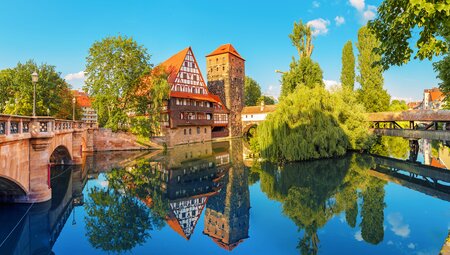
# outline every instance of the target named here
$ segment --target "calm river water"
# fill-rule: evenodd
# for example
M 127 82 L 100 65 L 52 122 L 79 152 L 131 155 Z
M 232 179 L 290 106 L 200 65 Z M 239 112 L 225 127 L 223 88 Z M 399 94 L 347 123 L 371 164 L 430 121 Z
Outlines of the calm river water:
M 445 169 L 450 163 L 450 151 L 443 143 L 422 140 L 417 144 L 398 138 L 383 138 L 373 152 L 380 156 L 353 154 L 340 158 L 279 165 L 256 162 L 245 158 L 246 151 L 241 140 L 185 146 L 170 150 L 166 154 L 135 152 L 100 153 L 86 156 L 82 167 L 55 167 L 52 171 L 53 199 L 47 203 L 30 205 L 0 205 L 0 254 L 109 254 L 113 253 L 152 254 L 438 254 L 448 234 L 450 226 L 450 171 Z

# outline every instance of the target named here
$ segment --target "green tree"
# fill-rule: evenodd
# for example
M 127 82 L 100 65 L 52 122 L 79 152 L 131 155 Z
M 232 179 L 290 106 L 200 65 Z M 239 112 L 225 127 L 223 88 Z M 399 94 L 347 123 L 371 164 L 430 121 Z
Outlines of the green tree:
M 259 99 L 258 97 L 257 104 L 255 105 L 260 105 L 262 101 L 266 105 L 274 105 L 275 103 L 275 101 L 273 97 L 262 95 Z
M 311 57 L 314 47 L 312 43 L 312 33 L 311 29 L 307 24 L 303 24 L 302 20 L 301 19 L 298 23 L 294 22 L 294 27 L 292 32 L 293 33 L 288 36 L 291 40 L 292 44 L 297 50 L 299 58 L 302 58 Z
M 441 60 L 433 64 L 434 66 L 434 70 L 439 73 L 438 74 L 437 78 L 439 78 L 442 82 L 439 84 L 440 88 L 446 96 L 445 101 L 446 99 L 446 103 L 445 108 L 449 109 L 450 105 L 450 97 L 447 95 L 450 95 L 450 53 L 447 53 L 445 57 Z
M 359 75 L 357 79 L 361 86 L 359 93 L 359 100 L 365 107 L 368 112 L 376 112 L 385 111 L 389 108 L 390 97 L 386 90 L 383 89 L 383 70 L 381 65 L 376 63 L 382 58 L 381 56 L 373 50 L 380 45 L 375 36 L 368 27 L 364 26 L 358 32 L 358 40 L 357 47 L 359 52 L 358 59 L 358 65 Z
M 408 110 L 408 107 L 405 101 L 403 100 L 392 100 L 389 107 L 389 111 L 404 111 Z
M 359 104 L 353 94 L 342 90 L 331 93 L 321 86 L 313 88 L 304 87 L 298 88 L 292 93 L 281 100 L 275 111 L 267 116 L 266 120 L 257 127 L 257 135 L 262 157 L 275 161 L 285 160 L 290 161 L 313 159 L 337 156 L 345 154 L 348 149 L 361 150 L 368 149 L 372 141 L 372 137 L 368 134 L 368 124 L 363 106 Z
M 419 37 L 415 44 L 418 49 L 414 57 L 422 60 L 426 58 L 431 60 L 433 56 L 437 56 L 446 53 L 450 44 L 441 38 L 448 36 L 450 31 L 450 5 L 448 0 L 384 0 L 378 8 L 378 15 L 369 25 L 374 31 L 376 36 L 381 43 L 377 48 L 382 57 L 380 61 L 384 69 L 388 69 L 390 65 L 401 65 L 407 63 L 410 59 L 413 52 L 410 42 L 415 41 L 413 34 L 419 33 Z
M 299 23 L 294 23 L 294 27 L 292 32 L 289 36 L 293 45 L 297 50 L 299 59 L 297 61 L 294 56 L 290 65 L 290 70 L 282 75 L 282 80 L 281 97 L 287 96 L 294 91 L 297 86 L 303 85 L 310 88 L 317 86 L 317 85 L 324 86 L 323 79 L 323 73 L 319 64 L 315 62 L 310 58 L 314 47 L 312 43 L 312 33 L 310 27 L 300 21 Z
M 352 43 L 351 41 L 347 41 L 343 48 L 342 55 L 342 68 L 340 80 L 342 84 L 342 87 L 347 89 L 352 90 L 354 89 L 355 75 L 355 58 L 354 56 Z
M 290 70 L 282 75 L 282 85 L 280 98 L 284 97 L 288 95 L 294 91 L 297 86 L 304 86 L 310 88 L 317 86 L 324 86 L 323 79 L 323 73 L 321 69 L 319 64 L 315 62 L 309 57 L 305 57 L 297 61 L 293 59 L 290 65 Z
M 116 37 L 108 37 L 94 43 L 89 50 L 89 54 L 86 59 L 87 64 L 85 69 L 87 77 L 84 88 L 93 99 L 93 106 L 96 110 L 98 115 L 100 125 L 116 130 L 125 128 L 128 121 L 127 114 L 136 111 L 136 89 L 141 83 L 143 76 L 149 72 L 151 65 L 149 64 L 150 56 L 145 48 L 131 38 L 118 36 Z
M 260 86 L 255 80 L 248 76 L 246 76 L 245 79 L 244 91 L 245 105 L 248 106 L 255 106 L 261 96 L 261 90 Z
M 44 116 L 48 115 L 64 119 L 68 119 L 72 118 L 72 100 L 73 96 L 70 87 L 56 70 L 55 66 L 45 64 L 37 65 L 34 61 L 30 60 L 24 64 L 18 63 L 16 67 L 0 71 L 0 112 L 7 114 L 14 114 L 31 116 L 33 105 L 33 85 L 31 79 L 31 75 L 35 70 L 39 76 L 39 80 L 36 86 L 36 115 L 40 116 Z

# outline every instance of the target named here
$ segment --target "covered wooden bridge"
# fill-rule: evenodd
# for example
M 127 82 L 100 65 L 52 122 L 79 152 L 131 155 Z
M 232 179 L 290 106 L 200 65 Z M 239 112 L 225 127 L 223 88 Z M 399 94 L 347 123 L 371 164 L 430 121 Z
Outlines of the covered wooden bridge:
M 368 114 L 368 120 L 373 123 L 372 128 L 374 132 L 379 135 L 392 136 L 396 136 L 408 138 L 419 139 L 423 138 L 435 140 L 443 140 L 450 141 L 450 110 L 409 110 L 411 111 L 395 112 L 386 112 L 372 113 Z

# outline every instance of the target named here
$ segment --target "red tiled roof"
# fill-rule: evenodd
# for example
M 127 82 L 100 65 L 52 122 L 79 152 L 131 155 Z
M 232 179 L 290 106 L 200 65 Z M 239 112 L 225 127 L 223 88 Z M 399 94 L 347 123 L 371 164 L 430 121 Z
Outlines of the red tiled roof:
M 431 159 L 430 165 L 435 167 L 442 168 L 448 168 L 445 165 L 440 162 L 440 160 L 433 157 Z
M 206 56 L 206 57 L 223 54 L 225 53 L 229 53 L 243 60 L 244 60 L 242 57 L 231 44 L 225 44 L 218 47 L 218 48 L 211 53 Z
M 91 101 L 87 93 L 75 90 L 73 92 L 74 96 L 76 99 L 77 105 L 79 105 L 81 107 L 91 107 Z
M 187 47 L 160 64 L 160 65 L 165 67 L 167 72 L 169 73 L 169 75 L 168 79 L 169 83 L 173 83 L 174 82 L 181 67 L 188 52 L 191 48 Z
M 203 100 L 213 102 L 219 103 L 218 102 L 217 100 L 213 98 L 212 94 L 198 94 L 186 92 L 175 91 L 171 91 L 170 93 L 170 97 L 181 98 L 186 98 L 198 100 Z
M 241 113 L 242 114 L 257 114 L 268 113 L 272 112 L 276 110 L 276 105 L 266 105 L 262 108 L 264 109 L 261 109 L 261 106 L 250 106 L 244 107 Z

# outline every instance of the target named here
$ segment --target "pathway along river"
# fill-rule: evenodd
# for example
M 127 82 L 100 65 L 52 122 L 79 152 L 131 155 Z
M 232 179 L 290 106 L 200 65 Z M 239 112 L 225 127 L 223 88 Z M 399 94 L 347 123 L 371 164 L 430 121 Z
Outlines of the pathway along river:
M 449 149 L 442 143 L 422 140 L 417 144 L 398 138 L 384 138 L 375 151 L 383 156 L 399 158 L 404 161 L 393 161 L 386 158 L 357 154 L 350 154 L 342 158 L 293 163 L 280 166 L 243 159 L 243 145 L 241 141 L 199 144 L 180 147 L 163 154 L 135 152 L 102 153 L 86 156 L 82 167 L 57 167 L 52 170 L 53 199 L 47 203 L 30 205 L 0 205 L 0 254 L 99 254 L 122 253 L 143 254 L 231 254 L 267 254 L 438 254 L 447 236 L 450 225 L 450 184 L 441 180 L 432 180 L 403 170 L 416 171 L 415 166 L 425 164 L 443 168 L 450 165 Z M 448 178 L 447 171 L 429 167 L 444 179 Z

